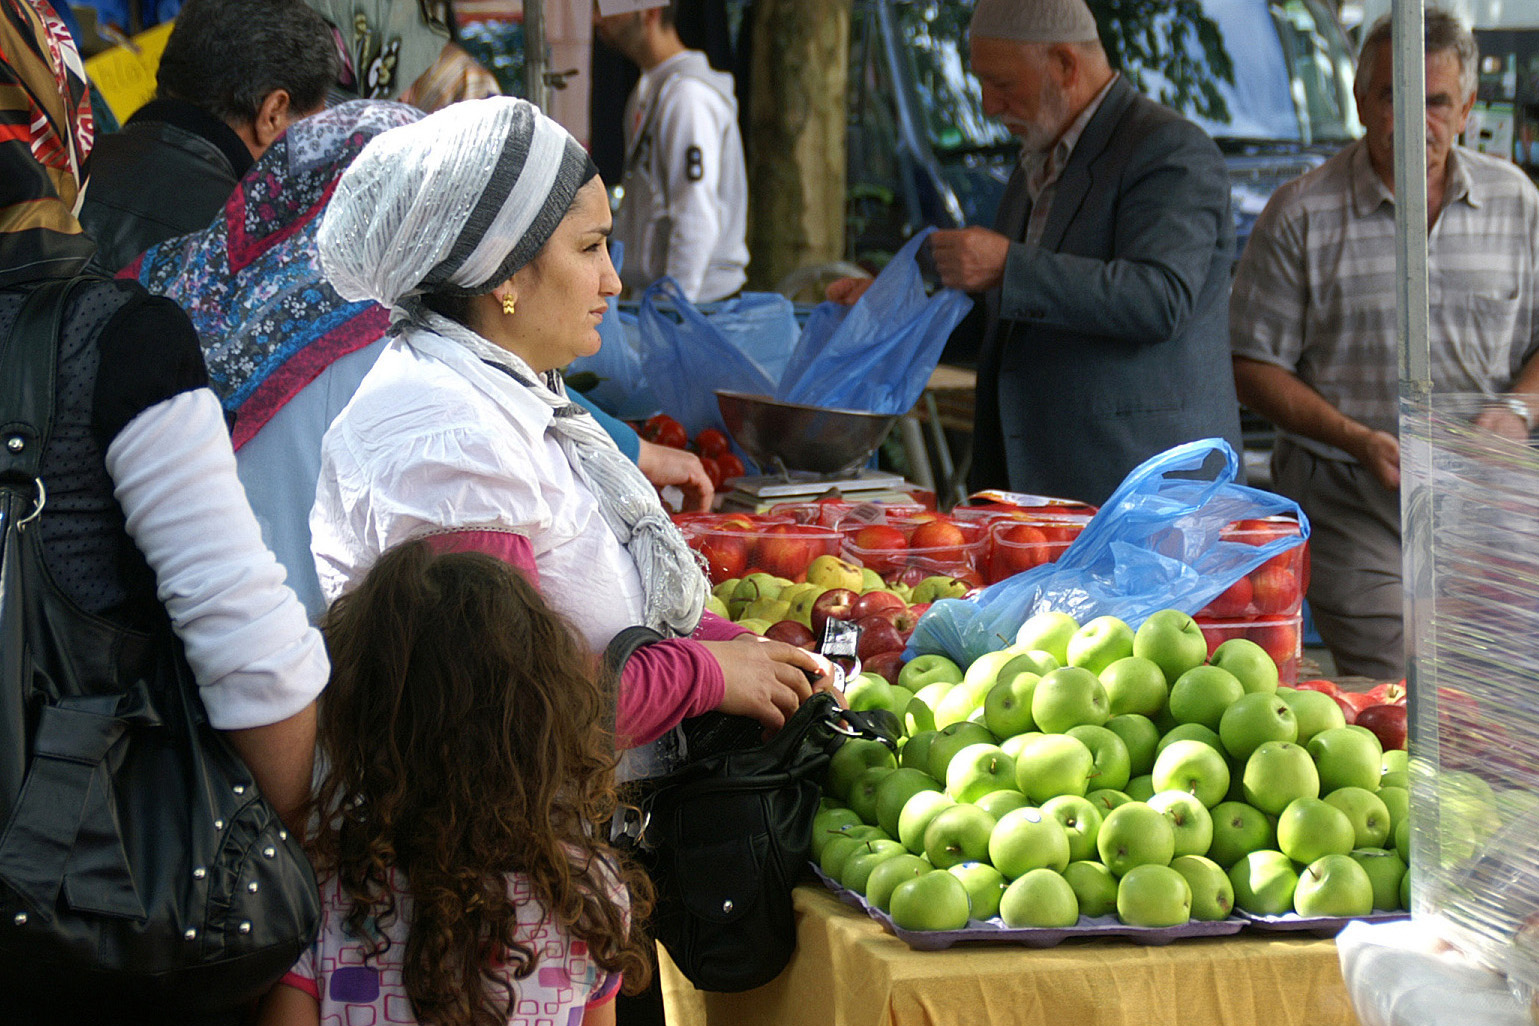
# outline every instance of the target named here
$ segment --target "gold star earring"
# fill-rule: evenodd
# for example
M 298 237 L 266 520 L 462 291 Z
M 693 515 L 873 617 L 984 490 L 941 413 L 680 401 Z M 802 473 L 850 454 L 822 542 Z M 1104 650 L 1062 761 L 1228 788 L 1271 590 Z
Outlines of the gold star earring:
M 514 296 L 510 294 L 504 296 L 501 301 L 502 307 L 502 311 L 505 315 L 510 316 L 514 314 L 516 310 L 516 300 Z

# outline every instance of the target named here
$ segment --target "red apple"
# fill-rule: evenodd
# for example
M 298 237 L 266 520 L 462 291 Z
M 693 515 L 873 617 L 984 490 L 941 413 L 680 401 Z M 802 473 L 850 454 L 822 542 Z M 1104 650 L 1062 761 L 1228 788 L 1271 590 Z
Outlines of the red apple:
M 996 566 L 995 577 L 1002 578 L 1024 571 L 1048 561 L 1050 551 L 1046 534 L 1040 527 L 1030 524 L 1015 524 L 1000 530 L 995 536 L 996 542 L 995 558 Z
M 810 626 L 815 638 L 823 638 L 826 623 L 828 619 L 853 620 L 851 613 L 854 602 L 859 597 L 855 591 L 843 588 L 834 588 L 824 592 L 813 602 L 810 615 Z
M 1292 571 L 1267 563 L 1258 568 L 1250 575 L 1254 602 L 1257 613 L 1261 615 L 1269 615 L 1290 613 L 1296 610 L 1301 596 L 1298 579 Z
M 1280 623 L 1251 625 L 1247 632 L 1248 636 L 1265 650 L 1280 667 L 1298 655 L 1300 638 L 1298 626 L 1293 623 L 1284 622 Z
M 757 560 L 764 569 L 772 575 L 798 581 L 804 580 L 806 568 L 820 549 L 820 539 L 810 533 L 806 527 L 794 524 L 776 524 L 765 528 L 758 545 Z
M 1384 704 L 1401 705 L 1405 704 L 1408 694 L 1406 680 L 1403 678 L 1396 682 L 1388 682 L 1382 683 L 1369 690 L 1367 694 L 1375 700 L 1375 704 Z
M 1377 701 L 1370 693 L 1341 690 L 1338 694 L 1339 700 L 1350 704 L 1357 713 L 1372 705 L 1379 704 L 1388 704 Z
M 1204 612 L 1216 618 L 1229 619 L 1239 618 L 1247 612 L 1251 602 L 1253 592 L 1252 579 L 1246 575 L 1237 580 L 1224 591 L 1210 601 Z
M 912 608 L 905 608 L 894 615 L 891 620 L 906 646 L 910 637 L 917 625 L 918 619 L 921 614 L 914 612 Z
M 1314 690 L 1323 692 L 1333 697 L 1339 694 L 1340 689 L 1334 682 L 1326 679 L 1311 679 L 1313 680 L 1302 681 L 1294 685 L 1295 690 Z
M 749 553 L 749 539 L 735 534 L 711 532 L 701 540 L 697 549 L 707 562 L 710 579 L 717 584 L 729 579 L 744 577 Z
M 881 590 L 874 590 L 860 594 L 853 605 L 852 616 L 857 619 L 876 614 L 882 614 L 890 620 L 898 612 L 907 610 L 906 604 L 903 599 L 893 592 Z
M 1405 749 L 1407 734 L 1407 708 L 1402 705 L 1373 705 L 1362 710 L 1358 715 L 1356 723 L 1367 728 L 1375 734 L 1385 750 L 1396 749 Z
M 1346 724 L 1351 725 L 1355 723 L 1358 710 L 1354 704 L 1346 698 L 1348 693 L 1338 692 L 1330 695 L 1341 710 Z
M 810 651 L 815 648 L 814 635 L 808 626 L 796 620 L 780 620 L 765 630 L 763 637 L 784 642 Z
M 905 644 L 892 621 L 881 615 L 872 615 L 855 620 L 861 632 L 857 646 L 857 654 L 863 664 L 876 653 L 894 651 L 901 652 Z
M 860 528 L 847 536 L 860 562 L 880 574 L 884 574 L 903 565 L 908 544 L 901 531 L 894 527 L 884 524 L 873 524 Z
M 862 657 L 862 671 L 879 674 L 890 684 L 897 685 L 898 677 L 903 661 L 901 648 L 887 651 L 876 652 L 868 658 Z
M 910 550 L 925 550 L 924 555 L 937 560 L 950 561 L 962 559 L 967 537 L 958 525 L 945 520 L 935 519 L 920 524 L 909 537 L 908 542 Z

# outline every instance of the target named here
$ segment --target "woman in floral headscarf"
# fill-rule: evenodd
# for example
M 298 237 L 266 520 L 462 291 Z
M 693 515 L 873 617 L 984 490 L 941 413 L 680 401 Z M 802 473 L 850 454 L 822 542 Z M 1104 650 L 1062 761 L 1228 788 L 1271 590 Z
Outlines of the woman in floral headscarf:
M 81 609 L 124 627 L 151 631 L 169 617 L 195 675 L 211 724 L 227 732 L 271 803 L 290 814 L 307 796 L 314 739 L 314 701 L 329 674 L 324 649 L 266 547 L 241 488 L 219 402 L 211 390 L 195 331 L 175 303 L 148 295 L 138 284 L 83 274 L 94 248 L 74 216 L 93 135 L 84 76 L 73 42 L 45 0 L 0 0 L 0 339 L 7 336 L 31 290 L 50 279 L 78 279 L 66 304 L 59 342 L 53 430 L 41 454 L 42 476 L 49 490 L 39 521 L 47 566 L 58 587 Z M 39 982 L 39 996 L 8 993 L 6 1016 L 21 1021 L 71 1021 L 54 1006 L 28 1014 L 28 1001 L 73 999 L 71 988 Z

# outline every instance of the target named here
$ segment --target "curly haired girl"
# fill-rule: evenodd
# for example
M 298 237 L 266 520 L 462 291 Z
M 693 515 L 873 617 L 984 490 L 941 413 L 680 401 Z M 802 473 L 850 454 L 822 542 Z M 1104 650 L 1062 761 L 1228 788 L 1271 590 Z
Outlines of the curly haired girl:
M 646 917 L 649 884 L 599 838 L 614 806 L 612 710 L 570 629 L 518 572 L 494 557 L 468 552 L 435 555 L 427 543 L 415 540 L 384 554 L 357 589 L 336 601 L 323 622 L 334 669 L 319 715 L 325 773 L 314 802 L 320 824 L 311 840 L 326 910 L 320 937 L 264 1002 L 262 1025 L 325 1022 L 430 1023 L 436 1026 L 611 1023 L 622 974 L 629 990 L 644 985 L 650 972 L 644 941 L 632 924 Z

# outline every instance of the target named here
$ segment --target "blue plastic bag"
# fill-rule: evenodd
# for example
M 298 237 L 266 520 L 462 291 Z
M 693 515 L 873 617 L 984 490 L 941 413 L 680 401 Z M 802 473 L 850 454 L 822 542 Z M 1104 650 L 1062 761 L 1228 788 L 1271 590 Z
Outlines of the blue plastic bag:
M 734 298 L 703 307 L 707 320 L 764 371 L 769 381 L 778 382 L 782 376 L 800 337 L 794 304 L 787 298 L 777 293 L 745 292 Z
M 1044 564 L 990 586 L 971 599 L 938 601 L 920 620 L 904 656 L 939 652 L 966 666 L 982 654 L 1011 645 L 1021 624 L 1040 611 L 1061 611 L 1083 623 L 1099 615 L 1115 615 L 1135 628 L 1152 613 L 1168 607 L 1194 614 L 1241 577 L 1275 555 L 1304 542 L 1311 528 L 1298 505 L 1283 496 L 1233 483 L 1239 464 L 1234 450 L 1221 439 L 1208 439 L 1179 445 L 1135 467 L 1056 563 Z M 1297 517 L 1301 534 L 1275 539 L 1261 546 L 1224 540 L 1220 531 L 1233 521 L 1288 513 Z M 1213 480 L 1192 480 L 1212 453 L 1222 453 L 1225 466 Z
M 675 280 L 666 276 L 646 288 L 639 307 L 640 356 L 661 409 L 680 421 L 692 437 L 706 427 L 726 430 L 714 395 L 717 388 L 767 396 L 775 388 L 768 374 L 688 300 Z
M 972 301 L 966 294 L 948 288 L 927 296 L 916 254 L 933 228 L 911 238 L 852 307 L 830 302 L 821 304 L 811 313 L 774 396 L 788 402 L 886 414 L 902 414 L 911 409 L 920 397 L 952 331 L 971 309 Z

